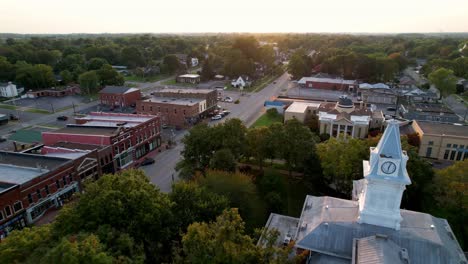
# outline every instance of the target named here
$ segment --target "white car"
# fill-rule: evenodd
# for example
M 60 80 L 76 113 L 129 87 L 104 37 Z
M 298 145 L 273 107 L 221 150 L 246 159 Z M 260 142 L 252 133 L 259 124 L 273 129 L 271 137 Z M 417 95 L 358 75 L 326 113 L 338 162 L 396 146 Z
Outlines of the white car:
M 230 103 L 234 102 L 232 101 L 234 100 L 230 97 L 226 97 L 224 101 Z
M 213 116 L 211 119 L 212 120 L 218 120 L 222 119 L 222 116 L 218 114 L 218 115 Z

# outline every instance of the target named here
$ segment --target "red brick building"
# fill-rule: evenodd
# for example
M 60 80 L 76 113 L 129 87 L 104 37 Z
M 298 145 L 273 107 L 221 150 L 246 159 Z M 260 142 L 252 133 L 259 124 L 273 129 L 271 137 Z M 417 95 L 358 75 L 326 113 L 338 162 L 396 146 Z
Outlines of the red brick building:
M 298 82 L 302 87 L 309 88 L 318 89 L 343 91 L 356 92 L 358 85 L 355 80 L 348 80 L 328 78 L 308 77 L 302 77 Z
M 213 110 L 217 104 L 217 90 L 209 89 L 202 89 L 184 88 L 179 89 L 164 89 L 151 93 L 152 96 L 159 97 L 176 98 L 183 99 L 187 99 L 194 98 L 206 100 L 206 111 Z
M 204 113 L 206 109 L 206 100 L 195 98 L 180 98 L 158 97 L 152 97 L 149 99 L 137 102 L 136 109 L 138 113 L 156 115 L 160 116 L 162 124 L 179 128 L 185 128 L 196 123 L 200 118 L 202 113 Z
M 135 88 L 120 86 L 107 86 L 99 92 L 99 95 L 101 104 L 106 105 L 112 107 L 127 107 L 134 106 L 137 101 L 141 99 L 141 93 L 139 89 Z
M 21 229 L 27 224 L 31 224 L 38 220 L 47 210 L 53 207 L 61 207 L 67 200 L 71 198 L 72 194 L 80 190 L 82 180 L 89 177 L 96 178 L 100 177 L 100 167 L 93 152 L 86 153 L 82 153 L 73 157 L 61 157 L 23 153 L 8 152 L 0 151 L 0 239 L 4 238 L 10 232 L 15 229 Z
M 135 161 L 142 158 L 148 153 L 158 148 L 161 144 L 160 129 L 161 125 L 159 116 L 136 114 L 108 113 L 98 112 L 94 112 L 82 118 L 75 118 L 77 125 L 67 125 L 67 127 L 53 131 L 43 132 L 42 137 L 43 141 L 46 146 L 53 146 L 61 142 L 67 142 L 103 146 L 111 146 L 111 158 L 116 171 L 133 166 Z M 105 165 L 109 164 L 104 162 Z

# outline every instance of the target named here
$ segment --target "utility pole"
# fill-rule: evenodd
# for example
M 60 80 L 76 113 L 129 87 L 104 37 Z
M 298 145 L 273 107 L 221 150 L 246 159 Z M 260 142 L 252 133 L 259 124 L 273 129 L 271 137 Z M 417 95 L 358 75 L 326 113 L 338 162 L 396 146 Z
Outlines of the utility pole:
M 73 112 L 75 116 L 76 114 L 76 112 L 74 102 L 72 102 Z

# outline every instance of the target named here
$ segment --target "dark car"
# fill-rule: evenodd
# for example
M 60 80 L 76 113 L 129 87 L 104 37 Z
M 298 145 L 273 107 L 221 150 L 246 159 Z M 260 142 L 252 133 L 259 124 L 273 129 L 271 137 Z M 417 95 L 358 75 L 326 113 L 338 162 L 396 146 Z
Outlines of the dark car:
M 57 120 L 61 121 L 65 121 L 69 119 L 68 118 L 67 116 L 59 116 L 58 115 Z
M 12 114 L 10 114 L 10 120 L 19 120 L 19 116 Z
M 0 142 L 5 142 L 7 139 L 3 137 L 0 137 Z
M 141 162 L 140 166 L 144 166 L 154 164 L 155 162 L 155 160 L 151 158 L 146 158 Z

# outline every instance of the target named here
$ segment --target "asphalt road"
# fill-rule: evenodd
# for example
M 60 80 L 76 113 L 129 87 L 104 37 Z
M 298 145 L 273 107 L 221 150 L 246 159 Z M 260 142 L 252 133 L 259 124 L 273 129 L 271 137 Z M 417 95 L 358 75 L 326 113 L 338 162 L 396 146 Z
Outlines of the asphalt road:
M 231 112 L 229 116 L 218 121 L 213 121 L 209 124 L 214 125 L 223 122 L 229 118 L 239 118 L 248 126 L 252 125 L 258 117 L 262 115 L 264 107 L 264 101 L 280 94 L 284 90 L 288 89 L 291 85 L 289 81 L 289 75 L 285 73 L 275 81 L 277 82 L 269 85 L 259 92 L 240 95 L 239 92 L 225 92 L 225 96 L 231 96 L 235 99 L 239 98 L 240 102 L 239 104 L 227 103 L 220 103 L 221 106 L 230 110 Z M 141 168 L 150 179 L 151 182 L 159 187 L 162 192 L 170 192 L 173 179 L 177 182 L 179 179 L 175 167 L 177 162 L 181 160 L 181 152 L 184 147 L 180 140 L 189 132 L 185 131 L 186 132 L 178 134 L 175 138 L 177 145 L 171 149 L 162 151 L 163 152 L 155 154 L 155 163 L 151 165 L 142 167 Z
M 465 121 L 468 116 L 468 109 L 462 100 L 462 98 L 458 96 L 454 95 L 450 95 L 450 96 L 443 98 L 444 103 L 453 111 L 459 116 L 460 120 L 461 121 Z

